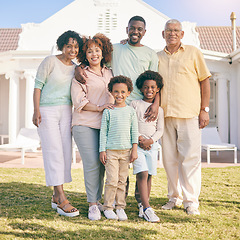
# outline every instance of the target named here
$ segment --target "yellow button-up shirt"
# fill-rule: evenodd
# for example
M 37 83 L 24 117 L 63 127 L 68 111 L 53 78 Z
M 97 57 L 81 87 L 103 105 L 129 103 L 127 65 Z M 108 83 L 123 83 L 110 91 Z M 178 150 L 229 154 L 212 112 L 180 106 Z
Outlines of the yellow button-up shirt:
M 203 55 L 199 49 L 193 46 L 181 44 L 180 48 L 172 54 L 168 52 L 166 48 L 162 51 L 158 52 L 159 62 L 159 73 L 162 75 L 163 79 L 164 86 L 161 93 L 161 105 L 164 110 L 164 117 L 187 118 L 191 118 L 199 115 L 201 104 L 200 81 L 201 81 L 211 76 L 209 71 L 204 60 Z

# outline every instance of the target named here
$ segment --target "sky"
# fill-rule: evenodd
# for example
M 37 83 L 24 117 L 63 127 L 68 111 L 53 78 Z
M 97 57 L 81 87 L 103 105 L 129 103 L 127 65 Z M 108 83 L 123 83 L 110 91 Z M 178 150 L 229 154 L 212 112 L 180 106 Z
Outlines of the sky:
M 237 26 L 240 26 L 240 0 L 143 0 L 148 4 L 167 16 L 182 21 L 188 21 L 197 23 L 197 26 L 231 26 L 230 16 L 231 12 L 235 12 L 237 18 L 236 22 Z M 36 23 L 40 23 L 75 0 L 0 0 L 0 28 L 20 28 L 22 24 L 30 22 Z

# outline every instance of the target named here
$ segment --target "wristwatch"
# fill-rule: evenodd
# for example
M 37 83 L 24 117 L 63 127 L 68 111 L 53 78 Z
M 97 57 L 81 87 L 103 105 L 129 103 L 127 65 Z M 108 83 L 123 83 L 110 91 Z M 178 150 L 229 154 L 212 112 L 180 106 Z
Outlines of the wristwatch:
M 209 111 L 209 107 L 204 107 L 206 108 L 202 108 L 200 109 L 208 113 Z

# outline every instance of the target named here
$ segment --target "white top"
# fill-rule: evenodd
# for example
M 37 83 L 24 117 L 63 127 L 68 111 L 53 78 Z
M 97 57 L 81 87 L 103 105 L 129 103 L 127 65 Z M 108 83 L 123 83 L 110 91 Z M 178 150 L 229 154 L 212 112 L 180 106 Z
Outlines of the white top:
M 40 106 L 46 106 L 67 105 L 72 105 L 70 91 L 72 78 L 74 77 L 74 73 L 76 65 L 75 64 L 71 65 L 66 65 L 61 61 L 54 55 L 52 55 L 45 58 L 40 65 L 38 69 L 35 81 L 35 88 L 41 89 Z
M 130 105 L 136 110 L 138 121 L 138 125 L 139 137 L 141 134 L 144 138 L 149 139 L 151 138 L 154 142 L 158 141 L 161 137 L 163 135 L 164 127 L 164 113 L 162 108 L 160 106 L 159 108 L 158 115 L 156 120 L 151 122 L 146 122 L 146 118 L 144 118 L 144 114 L 145 114 L 147 108 L 152 104 L 142 100 L 135 100 L 130 103 Z

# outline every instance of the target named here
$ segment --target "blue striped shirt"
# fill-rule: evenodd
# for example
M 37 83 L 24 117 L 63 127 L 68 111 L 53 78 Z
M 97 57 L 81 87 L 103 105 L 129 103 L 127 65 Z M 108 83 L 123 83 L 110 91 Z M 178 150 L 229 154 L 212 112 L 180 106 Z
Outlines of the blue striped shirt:
M 111 109 L 105 109 L 103 113 L 101 125 L 100 136 L 100 146 L 99 151 L 102 152 L 107 150 L 105 149 L 118 150 L 127 149 L 131 149 L 133 144 L 138 142 L 138 122 L 135 110 L 129 106 L 124 107 Z

